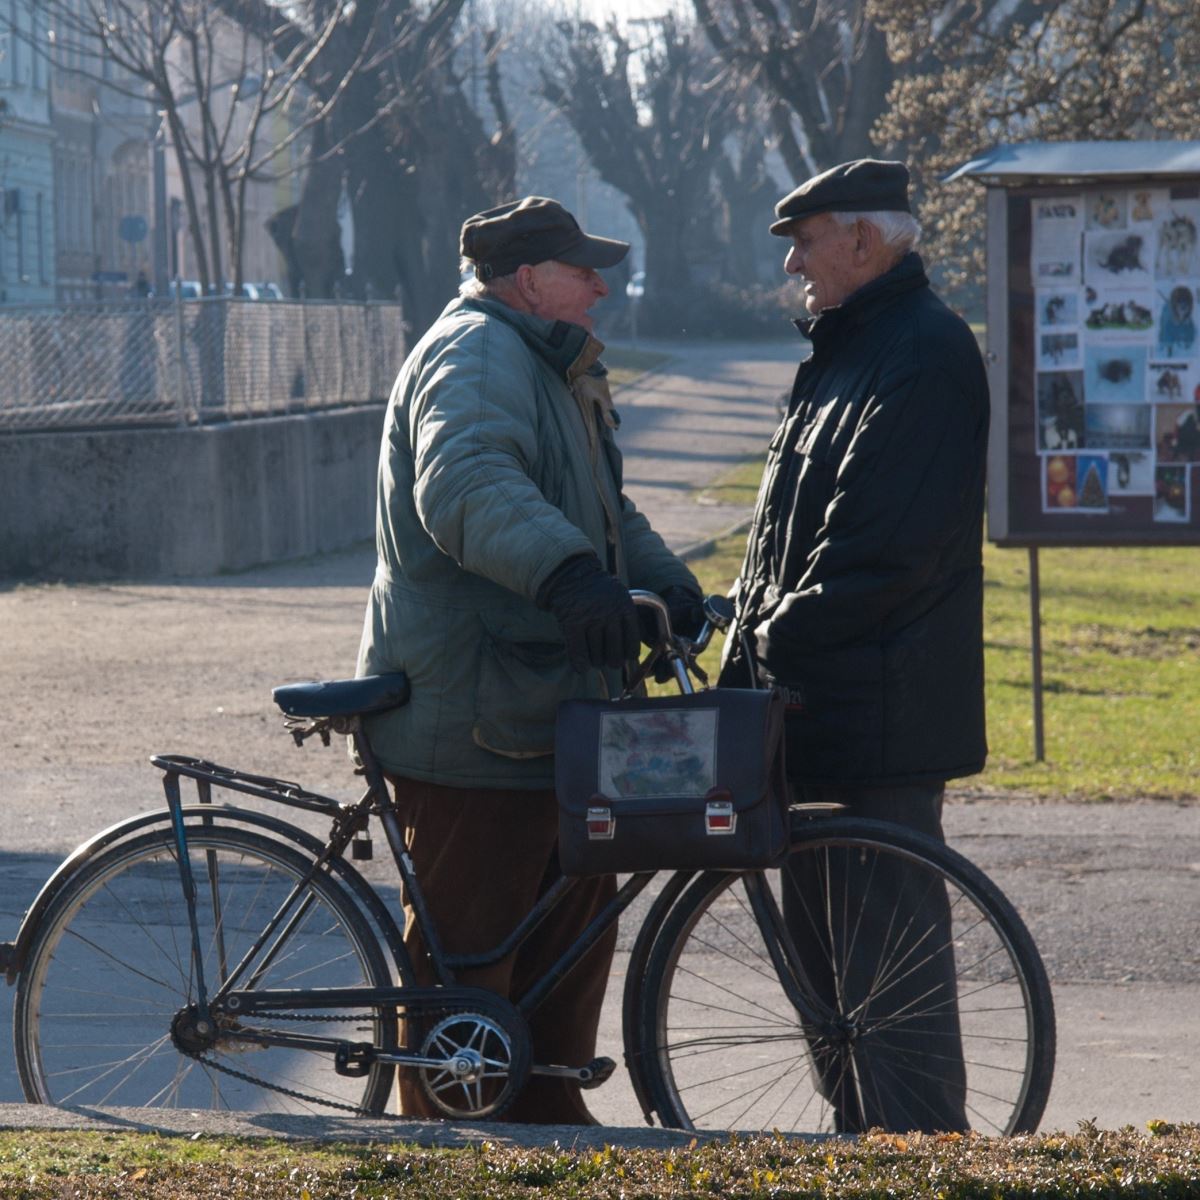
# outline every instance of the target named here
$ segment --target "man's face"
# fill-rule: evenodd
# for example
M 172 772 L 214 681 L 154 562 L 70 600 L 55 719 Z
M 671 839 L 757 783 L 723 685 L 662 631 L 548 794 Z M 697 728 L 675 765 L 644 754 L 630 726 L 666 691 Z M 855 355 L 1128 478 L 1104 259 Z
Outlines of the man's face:
M 594 320 L 588 310 L 594 303 L 608 294 L 609 289 L 595 269 L 573 266 L 552 260 L 537 264 L 532 268 L 536 285 L 536 296 L 531 303 L 533 314 L 548 320 L 560 320 L 580 325 L 591 332 Z
M 784 267 L 786 274 L 803 277 L 805 303 L 808 313 L 815 315 L 825 309 L 837 306 L 861 285 L 859 265 L 855 262 L 856 225 L 842 225 L 828 212 L 798 220 L 791 228 L 792 246 L 786 257 Z

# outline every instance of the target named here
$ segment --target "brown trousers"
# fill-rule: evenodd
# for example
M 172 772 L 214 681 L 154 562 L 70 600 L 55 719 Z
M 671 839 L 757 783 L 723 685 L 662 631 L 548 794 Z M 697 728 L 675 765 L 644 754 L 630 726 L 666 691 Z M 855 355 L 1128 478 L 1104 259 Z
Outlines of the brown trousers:
M 537 899 L 560 875 L 557 854 L 557 810 L 553 791 L 462 789 L 392 776 L 397 809 L 420 886 L 445 952 L 453 954 L 481 953 L 499 944 L 531 909 Z M 615 923 L 529 1017 L 533 1064 L 583 1066 L 594 1057 L 599 1019 L 616 940 Z M 614 876 L 580 879 L 517 950 L 495 965 L 457 972 L 457 982 L 494 991 L 516 1003 L 538 980 L 617 891 Z M 500 1117 L 504 1121 L 546 1124 L 595 1124 L 575 1082 L 534 1076 Z M 436 983 L 426 946 L 406 896 L 404 938 L 420 985 Z M 398 1089 L 402 1114 L 436 1118 L 443 1115 L 430 1104 L 413 1072 L 400 1071 Z

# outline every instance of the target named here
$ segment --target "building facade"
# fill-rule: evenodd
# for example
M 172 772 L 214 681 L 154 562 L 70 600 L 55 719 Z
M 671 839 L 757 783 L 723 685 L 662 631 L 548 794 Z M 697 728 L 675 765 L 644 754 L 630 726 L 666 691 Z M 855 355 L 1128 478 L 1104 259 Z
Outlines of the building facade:
M 138 90 L 135 82 L 99 54 L 87 54 L 64 37 L 52 50 L 51 93 L 51 121 L 55 136 L 54 159 L 56 254 L 56 299 L 61 303 L 119 299 L 139 292 L 151 275 L 151 225 L 150 146 L 155 112 L 149 100 L 127 95 L 116 87 Z
M 34 0 L 0 0 L 0 305 L 116 301 L 145 293 L 156 277 L 196 278 L 196 266 L 184 212 L 181 170 L 170 143 L 157 146 L 165 166 L 157 196 L 155 186 L 155 137 L 160 123 L 156 107 L 137 79 L 123 73 L 80 30 L 69 4 L 46 5 Z M 298 200 L 302 139 L 270 167 L 280 178 L 252 182 L 247 189 L 243 251 L 243 279 L 276 282 L 284 277 L 282 259 L 265 227 L 271 215 Z M 220 84 L 237 70 L 242 33 L 214 21 L 217 35 L 213 66 L 217 83 L 213 106 L 219 117 L 231 106 L 235 138 L 240 136 L 238 90 Z M 260 129 L 258 152 L 272 142 L 283 142 L 290 128 L 285 113 L 272 114 Z M 201 115 L 199 106 L 183 100 L 179 115 L 199 143 Z M 223 217 L 220 212 L 222 276 L 233 276 Z M 164 214 L 163 262 L 156 261 L 155 210 Z M 63 29 L 54 29 L 56 14 L 68 16 Z M 203 203 L 203 187 L 193 168 L 193 181 Z M 202 228 L 209 234 L 208 214 L 201 210 Z
M 54 300 L 56 243 L 54 225 L 54 133 L 51 121 L 49 68 L 45 56 L 34 52 L 34 44 L 44 36 L 44 20 L 27 0 L 0 0 L 0 173 L 0 303 L 36 303 Z
M 260 41 L 232 23 L 215 17 L 208 23 L 210 93 L 208 103 L 215 127 L 226 135 L 224 157 L 230 161 L 244 148 L 253 162 L 262 161 L 272 147 L 284 145 L 293 128 L 289 106 L 272 107 L 255 130 L 251 131 L 251 119 L 263 73 L 278 69 Z M 298 202 L 307 138 L 296 138 L 246 183 L 242 218 L 241 274 L 243 281 L 283 283 L 287 278 L 283 258 L 267 231 L 267 222 L 276 212 Z M 188 231 L 181 164 L 172 147 L 167 146 L 166 167 L 172 278 L 199 280 L 197 251 Z M 201 141 L 199 105 L 186 99 L 195 90 L 184 45 L 179 43 L 171 60 L 175 69 L 180 118 L 197 146 Z M 219 203 L 215 222 L 220 231 L 219 261 L 222 279 L 228 284 L 234 277 L 233 252 L 223 209 Z M 202 171 L 196 163 L 187 164 L 206 241 L 211 238 L 211 225 Z M 209 249 L 210 274 L 213 255 Z

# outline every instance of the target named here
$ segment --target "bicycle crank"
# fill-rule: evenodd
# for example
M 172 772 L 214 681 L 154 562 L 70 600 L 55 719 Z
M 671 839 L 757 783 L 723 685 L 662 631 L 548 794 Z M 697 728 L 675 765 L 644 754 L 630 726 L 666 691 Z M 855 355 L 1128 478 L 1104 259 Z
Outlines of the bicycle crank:
M 515 1094 L 528 1075 L 528 1047 L 516 1044 L 525 1031 L 519 1030 L 515 1036 L 493 1017 L 478 1012 L 460 1012 L 444 1018 L 431 1028 L 423 1042 L 420 1054 L 424 1064 L 416 1069 L 423 1091 L 432 1104 L 445 1115 L 465 1119 L 478 1119 L 498 1114 Z

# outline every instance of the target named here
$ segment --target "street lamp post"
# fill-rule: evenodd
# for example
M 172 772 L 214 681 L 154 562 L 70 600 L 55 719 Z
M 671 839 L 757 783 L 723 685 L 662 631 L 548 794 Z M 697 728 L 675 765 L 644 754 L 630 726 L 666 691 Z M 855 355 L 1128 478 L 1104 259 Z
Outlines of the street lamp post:
M 154 228 L 153 243 L 154 290 L 156 296 L 165 297 L 169 294 L 168 246 L 164 114 L 156 111 L 152 140 L 153 201 L 154 209 L 153 224 Z

